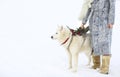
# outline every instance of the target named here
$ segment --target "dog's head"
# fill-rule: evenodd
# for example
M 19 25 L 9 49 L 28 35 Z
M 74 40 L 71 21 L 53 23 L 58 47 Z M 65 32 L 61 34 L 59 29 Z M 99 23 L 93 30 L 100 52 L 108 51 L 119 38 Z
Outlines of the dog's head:
M 50 37 L 53 39 L 55 39 L 59 41 L 59 42 L 63 42 L 66 38 L 70 37 L 71 33 L 72 34 L 70 30 L 67 28 L 62 27 L 64 26 L 58 26 L 57 30 L 55 34 Z

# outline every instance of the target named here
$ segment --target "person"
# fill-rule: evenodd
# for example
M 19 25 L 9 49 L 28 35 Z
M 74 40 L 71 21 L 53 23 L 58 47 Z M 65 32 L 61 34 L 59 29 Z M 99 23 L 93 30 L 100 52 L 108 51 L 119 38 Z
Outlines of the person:
M 107 74 L 109 73 L 109 69 L 111 54 L 111 47 L 112 33 L 112 29 L 114 24 L 115 14 L 115 0 L 93 0 L 91 4 L 91 8 L 89 8 L 85 16 L 86 17 L 83 17 L 81 26 L 79 27 L 84 28 L 84 26 L 88 20 L 89 18 L 89 26 L 91 38 L 91 40 L 93 51 L 92 57 L 93 59 L 93 64 L 92 68 L 95 69 L 99 68 L 100 69 L 99 72 L 103 74 Z M 101 61 L 100 59 L 102 59 L 102 63 Z

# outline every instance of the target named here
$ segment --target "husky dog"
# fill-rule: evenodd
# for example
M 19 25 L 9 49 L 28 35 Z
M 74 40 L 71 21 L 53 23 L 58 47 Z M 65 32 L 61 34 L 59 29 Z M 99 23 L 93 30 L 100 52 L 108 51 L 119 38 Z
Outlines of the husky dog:
M 53 39 L 55 39 L 59 41 L 59 42 L 67 51 L 69 62 L 68 60 L 69 65 L 68 63 L 69 67 L 68 65 L 69 69 L 73 72 L 76 72 L 78 67 L 78 58 L 79 52 L 84 52 L 88 58 L 89 62 L 88 60 L 88 65 L 90 65 L 91 60 L 91 56 L 92 50 L 90 40 L 90 34 L 86 33 L 88 34 L 82 35 L 72 35 L 72 32 L 69 30 L 71 29 L 65 28 L 62 26 L 58 26 L 57 32 L 52 36 L 50 37 Z

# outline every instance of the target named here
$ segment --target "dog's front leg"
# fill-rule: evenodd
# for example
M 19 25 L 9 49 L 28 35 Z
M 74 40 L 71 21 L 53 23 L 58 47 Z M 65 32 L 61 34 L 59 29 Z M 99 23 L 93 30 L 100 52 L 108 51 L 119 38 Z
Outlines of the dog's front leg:
M 73 54 L 72 57 L 72 63 L 73 65 L 71 71 L 73 72 L 77 72 L 78 66 L 78 54 Z
M 68 51 L 67 50 L 68 58 L 68 69 L 71 69 L 72 67 L 72 56 L 70 52 Z

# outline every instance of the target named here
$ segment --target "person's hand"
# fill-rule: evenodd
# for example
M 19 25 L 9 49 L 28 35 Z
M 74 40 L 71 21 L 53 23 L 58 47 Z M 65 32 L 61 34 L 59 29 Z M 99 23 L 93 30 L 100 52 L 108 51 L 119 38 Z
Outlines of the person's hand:
M 79 27 L 83 29 L 84 28 L 84 24 L 80 24 L 82 25 Z
M 111 29 L 113 28 L 113 25 L 112 24 L 108 24 L 108 28 Z

